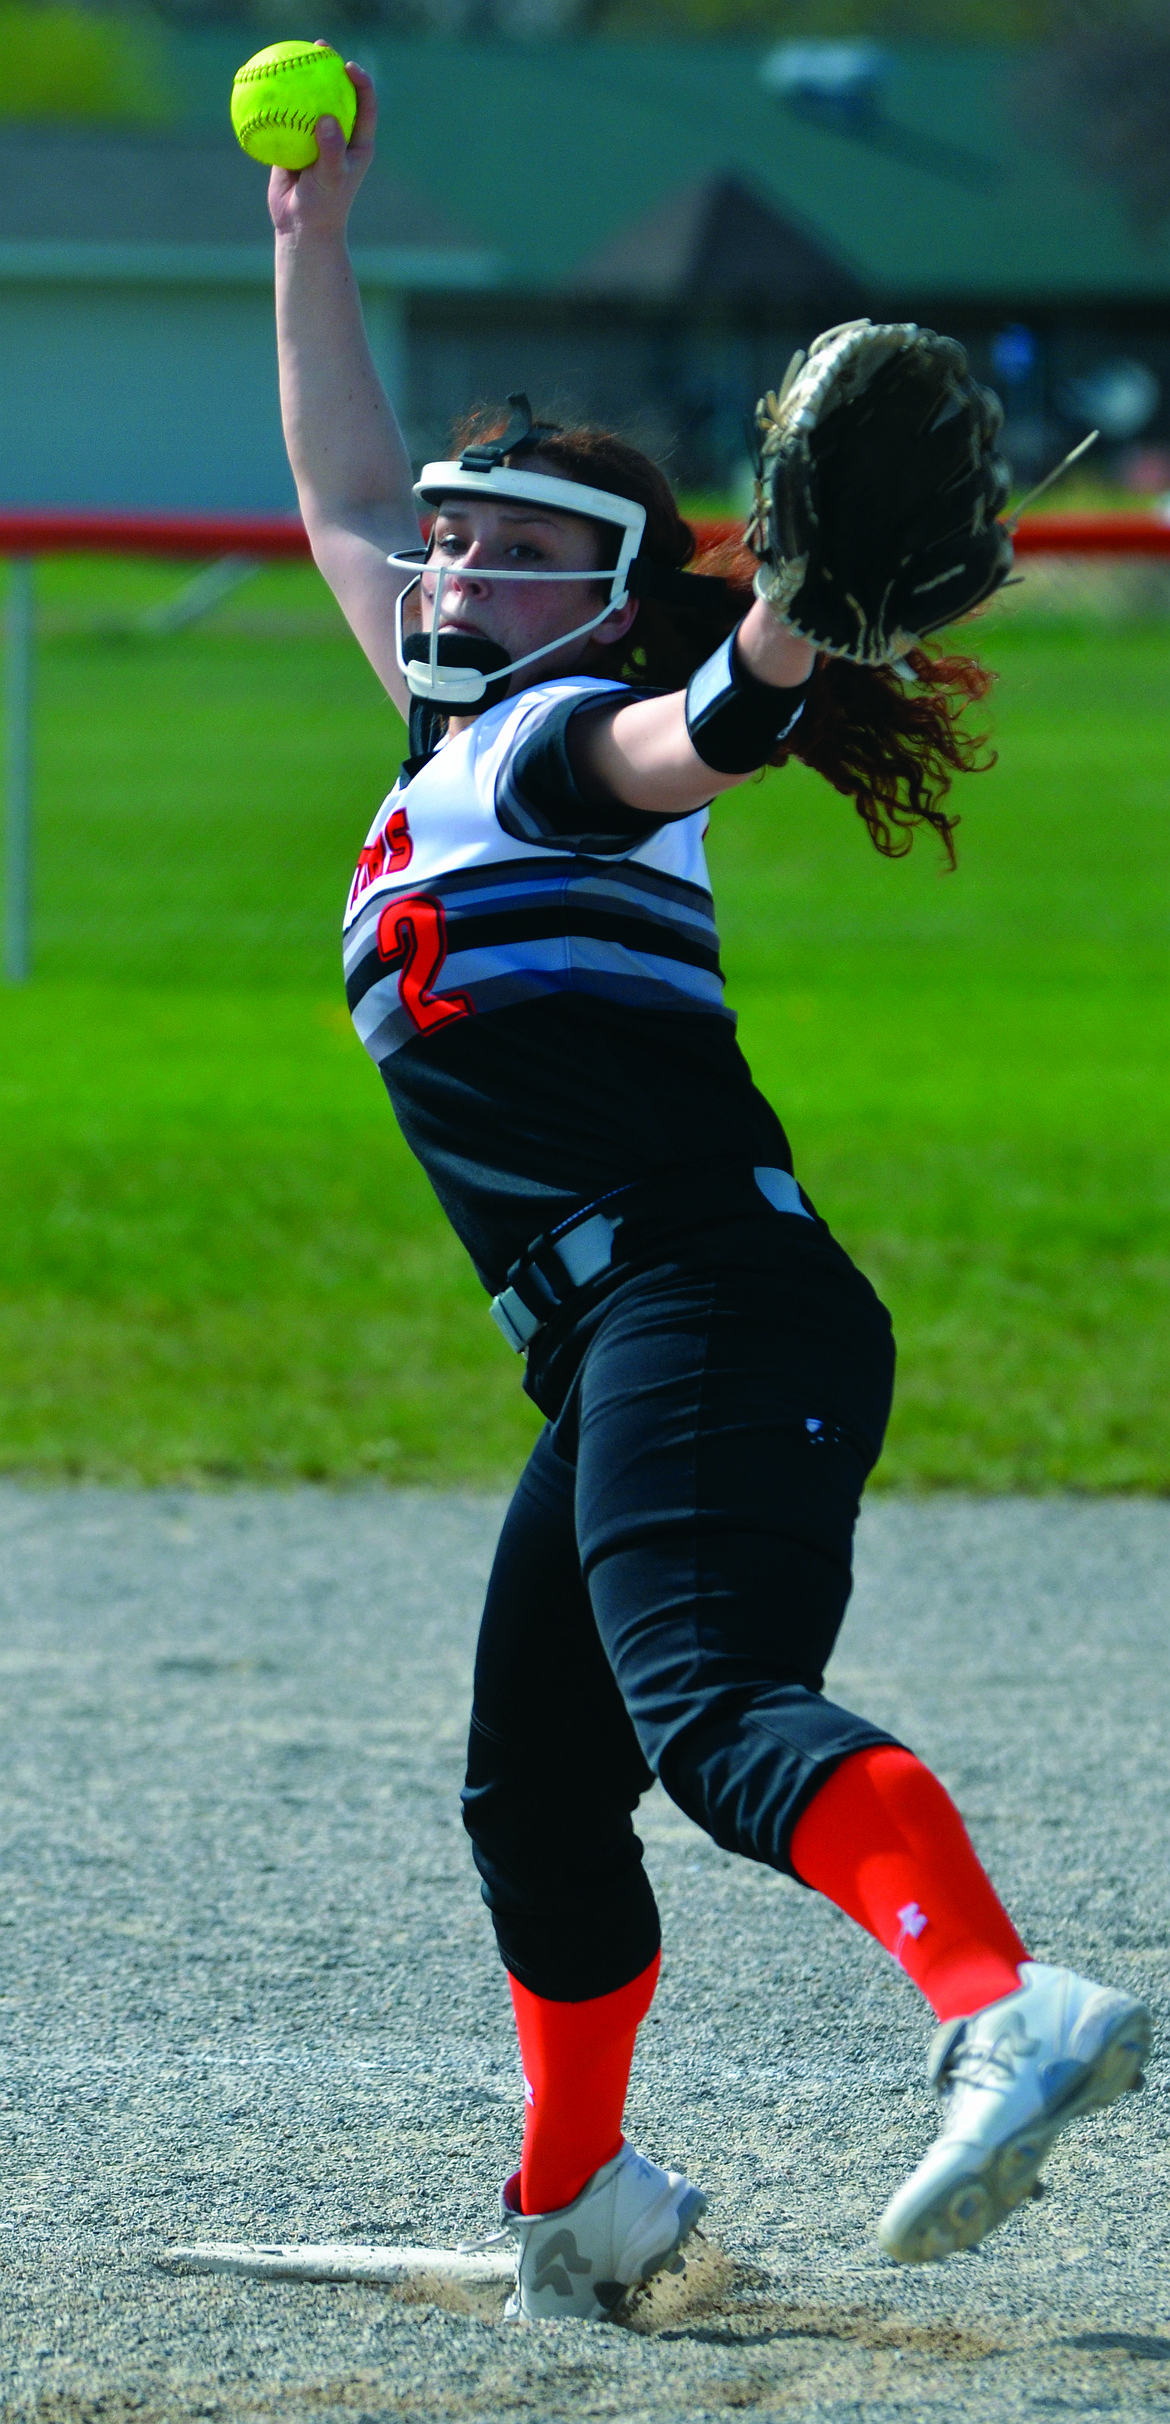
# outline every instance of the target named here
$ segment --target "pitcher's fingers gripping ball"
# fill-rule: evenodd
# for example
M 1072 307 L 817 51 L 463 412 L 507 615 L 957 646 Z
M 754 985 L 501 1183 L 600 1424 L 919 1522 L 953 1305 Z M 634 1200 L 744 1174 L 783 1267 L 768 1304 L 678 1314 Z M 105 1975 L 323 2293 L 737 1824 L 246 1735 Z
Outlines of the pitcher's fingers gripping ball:
M 325 44 L 286 41 L 270 45 L 251 58 L 235 75 L 231 99 L 231 122 L 242 148 L 260 163 L 295 171 L 311 166 L 320 156 L 315 128 L 322 115 L 336 117 L 348 142 L 355 124 L 357 96 L 340 54 Z

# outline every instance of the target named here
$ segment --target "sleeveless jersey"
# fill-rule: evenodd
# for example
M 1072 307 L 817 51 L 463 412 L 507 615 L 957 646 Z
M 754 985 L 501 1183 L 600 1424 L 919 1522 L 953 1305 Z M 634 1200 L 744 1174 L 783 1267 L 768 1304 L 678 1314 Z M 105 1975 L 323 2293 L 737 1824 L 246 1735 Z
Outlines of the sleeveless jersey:
M 357 1033 L 379 1069 L 403 1131 L 489 1289 L 502 1287 L 510 1264 L 533 1237 L 583 1204 L 651 1171 L 700 1159 L 792 1165 L 782 1128 L 751 1082 L 726 1004 L 703 841 L 708 811 L 661 819 L 580 791 L 568 750 L 571 715 L 600 699 L 638 697 L 624 685 L 574 675 L 540 682 L 485 712 L 421 764 L 408 759 L 359 856 L 343 924 L 347 994 Z

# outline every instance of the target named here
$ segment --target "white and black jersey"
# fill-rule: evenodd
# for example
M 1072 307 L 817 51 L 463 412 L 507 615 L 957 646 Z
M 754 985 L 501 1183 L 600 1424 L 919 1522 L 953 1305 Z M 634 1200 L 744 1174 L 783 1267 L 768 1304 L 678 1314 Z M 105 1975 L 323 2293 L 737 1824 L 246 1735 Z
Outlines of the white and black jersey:
M 538 683 L 484 713 L 419 766 L 409 760 L 362 848 L 347 905 L 344 942 L 347 995 L 358 1034 L 381 1072 L 402 1129 L 487 1285 L 495 1289 L 531 1237 L 603 1193 L 649 1172 L 698 1160 L 791 1165 L 783 1130 L 751 1081 L 726 1004 L 703 841 L 707 811 L 660 819 L 581 792 L 566 742 L 572 714 L 606 697 L 637 697 L 625 685 L 572 675 Z

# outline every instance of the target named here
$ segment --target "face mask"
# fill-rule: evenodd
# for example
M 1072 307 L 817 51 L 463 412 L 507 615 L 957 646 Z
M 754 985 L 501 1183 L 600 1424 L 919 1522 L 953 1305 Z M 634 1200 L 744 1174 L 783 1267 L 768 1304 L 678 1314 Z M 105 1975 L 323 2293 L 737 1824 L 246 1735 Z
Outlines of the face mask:
M 504 450 L 501 445 L 467 449 L 460 461 L 427 464 L 413 493 L 420 505 L 435 508 L 456 495 L 528 502 L 612 525 L 621 531 L 619 554 L 613 570 L 561 572 L 495 571 L 474 576 L 486 583 L 521 581 L 550 583 L 608 581 L 608 596 L 599 611 L 582 623 L 513 661 L 499 644 L 475 634 L 438 631 L 444 582 L 458 575 L 458 566 L 437 569 L 431 632 L 407 634 L 404 620 L 407 604 L 419 588 L 429 551 L 421 548 L 389 556 L 391 566 L 416 575 L 399 596 L 396 608 L 396 654 L 411 694 L 445 712 L 499 702 L 514 674 L 596 629 L 629 595 L 628 576 L 645 528 L 646 508 L 625 497 L 534 472 L 507 468 L 495 458 Z

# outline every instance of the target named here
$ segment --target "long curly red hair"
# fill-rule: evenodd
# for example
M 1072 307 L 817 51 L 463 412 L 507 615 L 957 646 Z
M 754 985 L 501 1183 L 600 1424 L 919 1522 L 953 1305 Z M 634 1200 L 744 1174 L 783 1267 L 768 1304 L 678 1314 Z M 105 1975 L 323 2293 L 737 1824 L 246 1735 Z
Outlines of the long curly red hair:
M 985 735 L 961 727 L 965 710 L 988 695 L 994 676 L 971 655 L 917 647 L 908 652 L 913 684 L 888 667 L 864 666 L 818 654 L 811 691 L 792 739 L 768 762 L 779 766 L 795 755 L 853 803 L 879 853 L 892 859 L 906 855 L 921 824 L 939 834 L 950 867 L 955 865 L 954 831 L 958 821 L 944 806 L 956 774 L 986 771 L 996 762 Z M 695 534 L 682 517 L 666 476 L 645 454 L 610 431 L 587 426 L 542 431 L 538 449 L 520 458 L 524 468 L 539 468 L 634 499 L 645 506 L 647 519 L 638 559 L 669 573 L 686 570 L 709 576 L 690 593 L 684 583 L 667 599 L 643 596 L 626 639 L 607 647 L 590 642 L 590 665 L 597 673 L 660 691 L 680 688 L 750 608 L 755 559 L 736 542 L 698 553 Z M 487 408 L 470 415 L 453 433 L 453 452 L 502 436 L 507 419 Z M 598 523 L 610 559 L 616 561 L 616 533 Z

